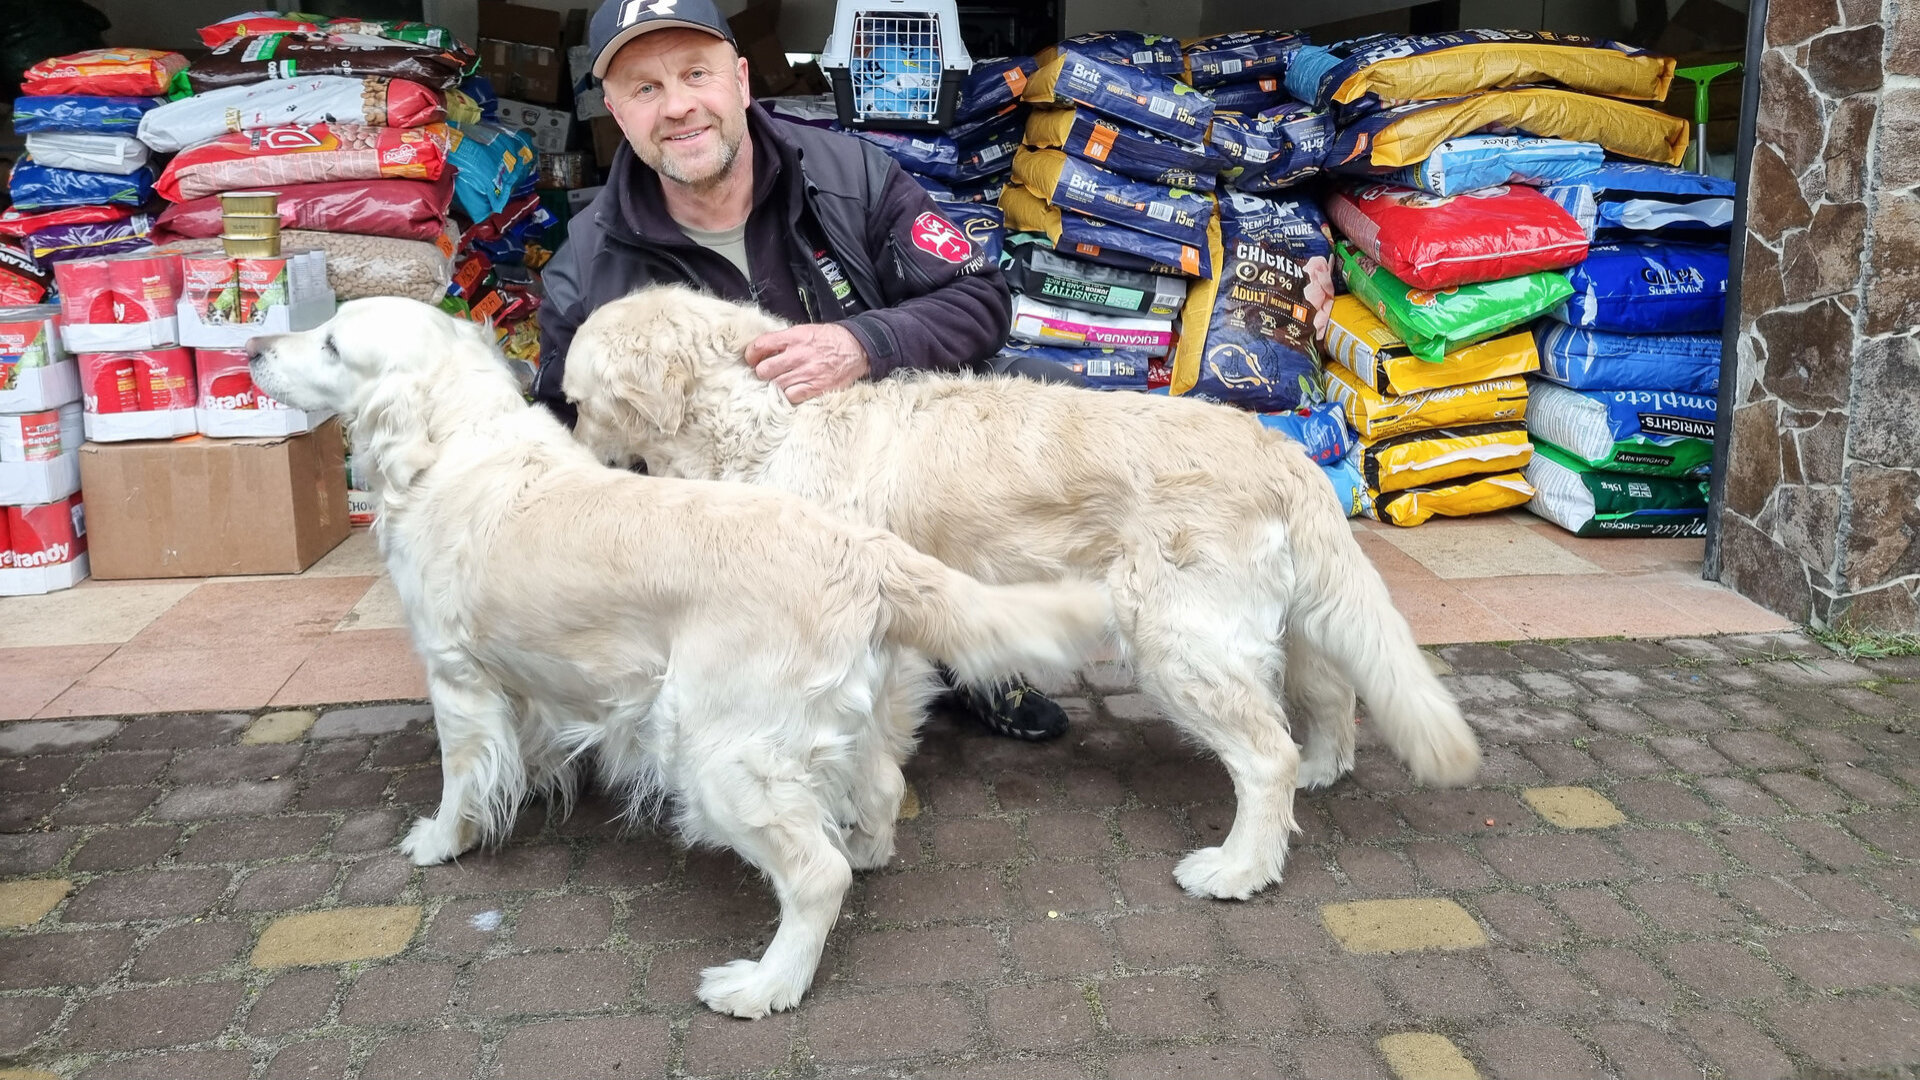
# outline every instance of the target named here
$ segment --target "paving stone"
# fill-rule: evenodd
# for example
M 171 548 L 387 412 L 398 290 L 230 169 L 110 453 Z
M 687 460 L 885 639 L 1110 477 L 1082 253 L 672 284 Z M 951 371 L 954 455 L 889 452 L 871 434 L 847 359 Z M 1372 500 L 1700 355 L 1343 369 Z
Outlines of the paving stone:
M 1646 821 L 1665 823 L 1704 821 L 1715 817 L 1714 810 L 1690 790 L 1680 785 L 1665 781 L 1626 781 L 1613 788 L 1613 800 L 1632 815 Z
M 1591 725 L 1599 730 L 1618 735 L 1638 734 L 1650 730 L 1652 725 L 1648 717 L 1627 703 L 1607 700 L 1582 700 L 1579 709 Z
M 1711 1012 L 1684 1017 L 1678 1022 L 1693 1041 L 1727 1076 L 1749 1078 L 1756 1080 L 1785 1080 L 1795 1074 L 1793 1065 L 1774 1043 L 1747 1020 L 1721 1012 Z
M 1480 842 L 1480 854 L 1498 873 L 1518 883 L 1535 885 L 1617 880 L 1625 873 L 1625 865 L 1595 837 L 1579 834 L 1491 837 Z
M 79 889 L 67 905 L 63 917 L 69 923 L 171 918 L 202 914 L 210 908 L 225 891 L 230 879 L 227 871 L 216 869 L 164 869 L 116 874 L 100 877 Z
M 764 1073 L 786 1065 L 792 1057 L 793 1025 L 790 1014 L 771 1016 L 748 1024 L 703 1010 L 694 1015 L 686 1030 L 684 1045 L 684 1067 L 687 1075 L 714 1076 L 749 1072 Z M 594 1021 L 569 1021 L 574 1024 Z
M 1598 739 L 1590 741 L 1587 748 L 1605 772 L 1627 777 L 1649 776 L 1667 771 L 1667 766 L 1663 761 L 1640 744 L 1621 739 Z
M 952 863 L 1005 863 L 1017 854 L 1012 824 L 1004 820 L 980 818 L 942 822 L 933 827 L 934 857 L 940 861 Z
M 132 931 L 103 930 L 82 932 L 31 934 L 0 938 L 0 990 L 18 990 L 59 986 L 92 987 L 118 970 L 133 953 L 135 936 Z
M 1646 932 L 1642 926 L 1612 894 L 1597 888 L 1563 890 L 1551 894 L 1553 904 L 1570 920 L 1582 936 L 1604 941 L 1616 941 L 1634 938 Z
M 490 852 L 473 852 L 461 857 L 457 862 L 426 868 L 423 879 L 423 890 L 430 895 L 468 895 L 506 891 L 555 889 L 565 884 L 570 864 L 570 852 L 564 848 L 533 846 L 514 846 Z
M 1736 930 L 1745 922 L 1730 904 L 1692 882 L 1687 881 L 1665 880 L 1636 883 L 1627 889 L 1628 895 L 1656 927 L 1670 931 L 1705 934 L 1723 933 Z
M 366 960 L 392 955 L 405 948 L 421 922 L 421 909 L 415 905 L 348 908 L 285 916 L 272 922 L 263 932 L 250 960 L 256 967 L 269 968 Z
M 283 809 L 292 798 L 295 788 L 293 780 L 244 782 L 227 785 L 175 788 L 161 799 L 154 809 L 154 815 L 158 820 L 185 821 L 270 814 Z
M 133 1050 L 197 1043 L 211 1038 L 224 1028 L 244 996 L 244 986 L 236 981 L 122 991 L 86 1000 L 67 1024 L 66 1043 L 74 1049 L 84 1051 Z
M 0 756 L 25 756 L 86 750 L 111 738 L 123 728 L 122 722 L 109 720 L 48 720 L 44 721 L 20 721 L 0 725 Z
M 68 826 L 124 823 L 137 817 L 159 796 L 159 789 L 152 787 L 108 788 L 78 791 L 69 797 L 49 818 L 51 825 Z M 10 802 L 23 804 L 35 797 L 31 793 L 10 796 Z
M 1472 915 L 1453 900 L 1421 898 L 1415 899 L 1364 901 L 1325 905 L 1320 912 L 1325 927 L 1346 951 L 1360 953 L 1393 953 L 1414 951 L 1474 948 L 1486 945 L 1486 935 Z
M 1629 1015 L 1660 1015 L 1670 1009 L 1675 995 L 1675 988 L 1662 974 L 1639 955 L 1621 947 L 1595 947 L 1581 950 L 1576 956 L 1577 965 L 1597 986 L 1605 1004 L 1618 1013 Z
M 270 1036 L 320 1026 L 338 993 L 339 977 L 332 969 L 294 970 L 275 976 L 260 993 L 247 1015 L 244 1025 L 245 1031 L 257 1036 Z
M 1766 818 L 1779 816 L 1784 810 L 1783 805 L 1743 777 L 1702 777 L 1698 782 L 1699 786 L 1709 797 L 1718 802 L 1732 814 L 1743 817 L 1755 817 Z
M 1689 833 L 1670 829 L 1625 831 L 1619 837 L 1619 842 L 1634 862 L 1654 873 L 1665 875 L 1706 874 L 1719 872 L 1729 868 L 1729 861 L 1704 840 Z
M 1859 1075 L 1869 1070 L 1888 1069 L 1920 1062 L 1920 1009 L 1901 999 L 1858 996 L 1840 1000 L 1834 999 L 1784 1003 L 1768 1009 L 1767 1019 L 1789 1044 L 1821 1067 Z
M 167 928 L 146 944 L 130 972 L 134 980 L 159 981 L 197 976 L 222 968 L 240 956 L 251 940 L 251 932 L 245 924 L 236 922 L 195 922 Z
M 1758 784 L 1779 798 L 1791 808 L 1804 813 L 1829 814 L 1838 813 L 1847 809 L 1848 801 L 1839 792 L 1815 779 L 1799 773 L 1766 773 L 1754 777 Z
M 1824 822 L 1807 820 L 1790 820 L 1780 824 L 1779 829 L 1785 839 L 1817 861 L 1835 869 L 1845 869 L 1871 863 L 1873 857 L 1859 843 L 1836 826 Z
M 1148 809 L 1122 812 L 1116 818 L 1124 841 L 1130 851 L 1137 853 L 1184 851 L 1189 845 L 1173 814 L 1164 810 Z M 1052 854 L 1043 850 L 1042 854 Z
M 1527 947 L 1556 944 L 1567 940 L 1567 931 L 1559 919 L 1542 901 L 1522 893 L 1492 893 L 1475 899 L 1474 903 L 1481 916 L 1500 938 L 1510 943 Z
M 49 871 L 59 865 L 79 837 L 78 831 L 63 830 L 54 832 L 23 835 L 0 834 L 0 877 L 18 877 Z
M 1468 1044 L 1488 1066 L 1490 1076 L 1497 1078 L 1518 1078 L 1551 1076 L 1568 1080 L 1591 1077 L 1597 1080 L 1605 1075 L 1599 1062 L 1590 1051 L 1571 1035 L 1559 1029 L 1539 1024 L 1522 1022 L 1502 1024 L 1476 1031 L 1467 1038 Z
M 198 829 L 182 850 L 181 859 L 187 862 L 255 861 L 307 854 L 323 843 L 332 828 L 331 820 L 318 816 L 291 816 L 258 820 L 212 822 Z
M 351 854 L 384 849 L 396 839 L 406 818 L 398 811 L 375 811 L 359 814 L 349 815 L 338 828 L 331 842 L 332 849 L 337 852 Z
M 1123 963 L 1133 969 L 1160 970 L 1183 966 L 1214 965 L 1220 960 L 1220 950 L 1208 920 L 1194 918 L 1191 913 L 1172 912 L 1126 916 L 1114 920 L 1110 926 L 1118 942 Z
M 340 1012 L 340 1022 L 345 1024 L 379 1026 L 405 1021 L 426 1019 L 439 1015 L 446 1006 L 458 971 L 454 965 L 443 963 L 393 963 L 364 970 L 350 988 Z
M 1114 966 L 1114 952 L 1096 925 L 1059 919 L 1015 926 L 1009 940 L 1016 970 L 1047 976 L 1078 976 L 1109 972 Z
M 1424 1032 L 1405 1032 L 1381 1037 L 1376 1046 L 1394 1074 L 1402 1080 L 1477 1080 L 1478 1072 L 1457 1046 L 1444 1035 Z
M 181 830 L 175 827 L 157 826 L 137 826 L 100 832 L 90 839 L 74 854 L 71 868 L 77 871 L 95 871 L 138 868 L 154 863 L 170 851 L 178 840 Z
M 555 1080 L 621 1080 L 625 1077 L 663 1075 L 667 1062 L 669 1039 L 667 1020 L 658 1016 L 562 1020 L 528 1025 L 510 1031 L 499 1047 L 491 1075 L 504 1078 L 538 1076 Z
M 1534 1016 L 1572 1016 L 1588 1014 L 1594 1008 L 1594 1000 L 1588 989 L 1577 980 L 1564 962 L 1556 956 L 1548 953 L 1531 953 L 1508 950 L 1494 950 L 1490 956 L 1494 969 L 1527 1013 Z
M 346 1076 L 352 1056 L 352 1042 L 345 1039 L 310 1039 L 288 1045 L 274 1054 L 264 1075 L 264 1080 L 311 1080 Z
M 486 961 L 475 970 L 469 1004 L 473 1010 L 484 1015 L 531 1015 L 551 1013 L 595 1012 L 624 1007 L 635 981 L 632 963 L 625 956 L 602 952 L 577 952 L 509 956 Z
M 1336 854 L 1339 867 L 1348 879 L 1350 886 L 1361 894 L 1372 897 L 1393 897 L 1410 895 L 1418 891 L 1412 868 L 1392 851 L 1378 848 L 1351 847 L 1338 850 Z
M 605 943 L 612 929 L 613 917 L 612 903 L 607 897 L 592 895 L 531 898 L 522 909 L 512 932 L 516 947 L 527 949 L 548 948 L 581 948 Z
M 1724 1003 L 1775 997 L 1785 992 L 1786 984 L 1750 950 L 1736 943 L 1723 941 L 1701 941 L 1673 944 L 1664 951 L 1665 964 L 1678 979 L 1708 1001 Z
M 1601 772 L 1597 762 L 1581 749 L 1569 744 L 1534 744 L 1523 748 L 1523 752 L 1529 760 L 1535 764 L 1546 778 L 1555 781 L 1577 781 L 1593 779 Z
M 1469 957 L 1421 955 L 1394 958 L 1383 965 L 1383 977 L 1390 989 L 1420 1021 L 1436 1020 L 1460 1022 L 1504 1011 L 1509 1005 L 1483 967 Z
M 0 1051 L 10 1052 L 23 1050 L 37 1041 L 58 1019 L 62 1010 L 62 1000 L 56 997 L 18 995 L 0 999 Z
M 1368 966 L 1351 958 L 1343 957 L 1339 961 L 1303 964 L 1294 969 L 1298 992 L 1303 993 L 1320 1023 L 1335 1030 L 1360 1030 L 1388 1020 L 1394 1015 L 1394 1011 L 1378 981 L 1370 973 Z
M 937 990 L 904 990 L 877 996 L 850 997 L 818 1002 L 808 1022 L 809 1040 L 815 1059 L 830 1063 L 883 1059 L 909 1053 L 950 1053 L 967 1044 L 974 1025 L 963 1001 Z M 1045 1023 L 1036 1015 L 1020 1017 L 1033 1025 Z M 1074 991 L 1074 1001 L 1084 1015 L 1086 1004 Z M 1044 1011 L 1052 1006 L 1033 999 L 1031 1004 Z M 987 1002 L 990 1024 L 995 1011 L 992 998 Z
M 895 922 L 916 919 L 931 911 L 939 911 L 944 917 L 958 919 L 1002 916 L 1007 902 L 1006 890 L 997 871 L 967 870 L 924 870 L 891 875 L 871 881 L 866 901 L 866 910 L 880 920 Z
M 1489 884 L 1493 879 L 1487 867 L 1458 844 L 1438 841 L 1411 844 L 1406 849 L 1420 875 L 1432 886 L 1444 890 L 1474 889 Z
M 1111 845 L 1106 822 L 1098 815 L 1081 812 L 1063 812 L 1035 816 L 1027 822 L 1027 838 L 1041 858 L 1084 856 L 1101 856 Z M 935 853 L 939 858 L 940 832 L 935 830 Z M 1005 858 L 1013 852 L 1010 844 L 1000 857 Z
M 1822 777 L 1857 801 L 1873 807 L 1885 807 L 1896 806 L 1910 801 L 1911 797 L 1908 791 L 1897 783 L 1868 769 L 1843 763 L 1828 766 L 1820 771 Z
M 1304 1007 L 1297 986 L 1291 978 L 1273 970 L 1252 970 L 1221 975 L 1214 982 L 1215 1000 L 1230 1031 L 1257 1035 L 1300 1030 L 1304 1022 Z
M 43 879 L 26 881 L 0 882 L 0 928 L 23 927 L 35 923 L 52 911 L 71 890 L 71 882 L 64 879 Z M 70 910 L 67 915 L 68 921 L 77 921 Z
M 1797 977 L 1817 989 L 1838 990 L 1904 986 L 1920 981 L 1920 947 L 1912 937 L 1857 933 L 1827 932 L 1788 935 L 1766 942 L 1773 957 Z
M 252 1069 L 252 1054 L 242 1050 L 168 1050 L 160 1053 L 121 1058 L 96 1065 L 79 1074 L 77 1080 L 175 1080 L 186 1075 L 198 1080 L 246 1080 Z
M 939 927 L 916 930 L 887 931 L 859 937 L 849 944 L 855 982 L 880 986 L 908 986 L 986 978 L 1000 972 L 999 949 L 991 931 L 982 927 Z
M 1594 1025 L 1589 1034 L 1601 1048 L 1607 1060 L 1624 1080 L 1663 1080 L 1670 1077 L 1698 1076 L 1702 1071 L 1673 1040 L 1647 1024 L 1633 1023 L 1607 1023 Z
M 479 1061 L 481 1041 L 477 1034 L 465 1031 L 441 1031 L 397 1035 L 379 1042 L 360 1074 L 362 1080 L 464 1080 L 472 1074 Z
M 409 705 L 370 706 L 328 710 L 311 727 L 307 737 L 316 740 L 386 735 L 403 731 L 412 724 L 429 722 L 432 718 L 431 705 Z
M 1270 1056 L 1259 1046 L 1212 1045 L 1159 1047 L 1119 1054 L 1108 1064 L 1108 1076 L 1113 1080 L 1162 1080 L 1169 1077 L 1205 1077 L 1217 1080 L 1278 1080 L 1283 1075 Z
M 1209 1001 L 1209 989 L 1206 983 L 1192 978 L 1163 976 L 1141 976 L 1103 981 L 1098 987 L 1099 999 L 1109 1027 L 1118 1037 L 1154 1039 L 1206 1034 L 1217 1025 L 1217 1017 Z
M 1344 838 L 1357 842 L 1390 838 L 1401 834 L 1404 830 L 1389 804 L 1363 797 L 1336 797 L 1326 801 L 1326 808 L 1335 826 Z
M 84 759 L 77 754 L 52 754 L 43 756 L 0 760 L 0 794 L 9 794 L 58 790 L 77 770 Z
M 404 856 L 392 855 L 367 859 L 351 865 L 339 892 L 339 901 L 344 904 L 375 904 L 400 898 L 410 882 L 414 868 Z
M 1619 809 L 1603 795 L 1590 788 L 1576 786 L 1527 788 L 1521 794 L 1530 807 L 1550 824 L 1567 829 L 1602 829 L 1622 824 L 1627 820 Z
M 1385 1080 L 1389 1075 L 1377 1061 L 1377 1052 L 1371 1042 L 1356 1036 L 1332 1036 L 1307 1039 L 1291 1049 L 1297 1073 L 1306 1080 Z
M 1562 675 L 1549 672 L 1523 672 L 1513 676 L 1514 681 L 1528 692 L 1536 696 L 1549 699 L 1571 699 L 1585 696 L 1584 688 Z
M 183 752 L 177 755 L 168 772 L 169 782 L 175 784 L 216 784 L 239 780 L 262 781 L 279 778 L 281 774 L 291 772 L 301 756 L 301 747 L 282 745 L 241 745 L 215 747 Z
M 1697 697 L 1638 697 L 1633 704 L 1663 726 L 1681 731 L 1700 732 L 1717 730 L 1728 726 L 1730 722 L 1727 716 L 1707 701 Z
M 1649 740 L 1649 745 L 1675 769 L 1683 772 L 1710 775 L 1727 772 L 1733 768 L 1732 764 L 1706 743 L 1694 738 L 1678 736 L 1657 736 Z
M 1518 824 L 1531 822 L 1532 817 L 1514 797 L 1503 792 L 1468 789 L 1460 790 L 1422 792 L 1397 798 L 1393 804 L 1414 831 L 1432 835 L 1477 834 L 1510 830 Z M 1493 826 L 1485 823 L 1490 819 L 1494 821 Z

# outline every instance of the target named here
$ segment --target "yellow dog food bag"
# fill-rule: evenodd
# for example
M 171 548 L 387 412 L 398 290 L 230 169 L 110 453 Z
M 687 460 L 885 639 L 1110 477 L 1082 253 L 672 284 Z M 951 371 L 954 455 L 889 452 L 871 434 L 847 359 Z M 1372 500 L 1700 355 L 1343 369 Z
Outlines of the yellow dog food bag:
M 1334 299 L 1326 341 L 1327 353 L 1381 395 L 1404 395 L 1507 376 L 1518 376 L 1538 370 L 1540 363 L 1534 336 L 1527 330 L 1467 346 L 1448 352 L 1441 363 L 1431 363 L 1417 357 L 1358 297 L 1348 293 Z
M 1379 493 L 1426 487 L 1478 474 L 1524 469 L 1534 454 L 1524 422 L 1504 422 L 1491 424 L 1442 428 L 1358 443 L 1357 461 L 1369 490 Z
M 1343 404 L 1350 425 L 1362 440 L 1377 440 L 1431 429 L 1525 419 L 1528 390 L 1525 378 L 1509 376 L 1404 395 L 1388 396 L 1379 393 L 1338 362 L 1326 365 L 1325 391 L 1328 397 Z
M 1679 166 L 1690 139 L 1690 124 L 1683 118 L 1624 101 L 1548 87 L 1495 89 L 1442 101 L 1418 101 L 1387 107 L 1359 118 L 1341 128 L 1331 142 L 1324 162 L 1330 171 L 1367 173 L 1419 164 L 1431 156 L 1441 142 L 1492 128 L 1524 131 L 1539 137 L 1595 143 L 1614 153 L 1644 161 Z
M 1373 492 L 1373 516 L 1382 522 L 1407 527 L 1421 525 L 1435 516 L 1460 517 L 1492 512 L 1523 505 L 1533 497 L 1534 492 L 1522 473 L 1516 471 L 1470 476 L 1427 487 L 1420 487 L 1385 493 Z

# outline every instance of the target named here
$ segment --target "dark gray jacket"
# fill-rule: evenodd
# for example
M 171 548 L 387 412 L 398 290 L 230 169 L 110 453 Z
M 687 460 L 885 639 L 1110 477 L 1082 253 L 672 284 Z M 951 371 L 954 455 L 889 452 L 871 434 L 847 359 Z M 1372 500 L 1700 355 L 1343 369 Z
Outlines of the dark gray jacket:
M 726 258 L 689 240 L 667 214 L 657 175 L 623 145 L 603 192 L 570 223 L 568 239 L 542 272 L 547 301 L 540 311 L 541 361 L 532 393 L 570 422 L 573 414 L 561 391 L 565 354 L 577 327 L 596 307 L 653 283 L 693 284 L 730 300 L 752 301 L 792 322 L 841 322 L 866 349 L 874 379 L 900 368 L 948 370 L 977 367 L 1005 343 L 1010 322 L 1010 294 L 1002 275 L 937 209 L 928 194 L 878 148 L 854 137 L 778 120 L 755 103 L 747 112 L 754 149 L 754 196 L 745 239 L 754 280 L 749 283 Z

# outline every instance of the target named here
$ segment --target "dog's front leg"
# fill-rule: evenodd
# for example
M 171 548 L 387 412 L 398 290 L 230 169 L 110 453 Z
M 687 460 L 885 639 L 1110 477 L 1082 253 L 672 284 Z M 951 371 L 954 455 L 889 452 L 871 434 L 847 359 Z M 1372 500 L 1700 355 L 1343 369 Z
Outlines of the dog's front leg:
M 812 982 L 824 945 L 853 877 L 849 862 L 828 836 L 834 826 L 808 783 L 803 761 L 747 760 L 744 755 L 710 762 L 701 767 L 688 795 L 699 832 L 729 844 L 770 878 L 782 911 L 776 934 L 759 960 L 740 959 L 702 971 L 700 999 L 718 1012 L 753 1019 L 796 1005 Z
M 444 862 L 504 830 L 525 794 L 526 780 L 510 702 L 497 688 L 472 681 L 451 678 L 429 671 L 429 688 L 440 746 L 443 787 L 439 808 L 434 817 L 419 819 L 400 844 L 400 850 L 417 866 Z

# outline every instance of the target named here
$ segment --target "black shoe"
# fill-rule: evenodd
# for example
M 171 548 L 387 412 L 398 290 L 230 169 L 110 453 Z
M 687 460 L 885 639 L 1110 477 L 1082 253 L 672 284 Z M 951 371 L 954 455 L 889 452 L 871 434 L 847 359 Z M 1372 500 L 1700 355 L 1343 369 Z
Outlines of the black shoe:
M 987 689 L 963 686 L 954 688 L 950 698 L 955 707 L 997 735 L 1033 742 L 1049 741 L 1066 733 L 1069 721 L 1063 708 L 1023 680 Z

